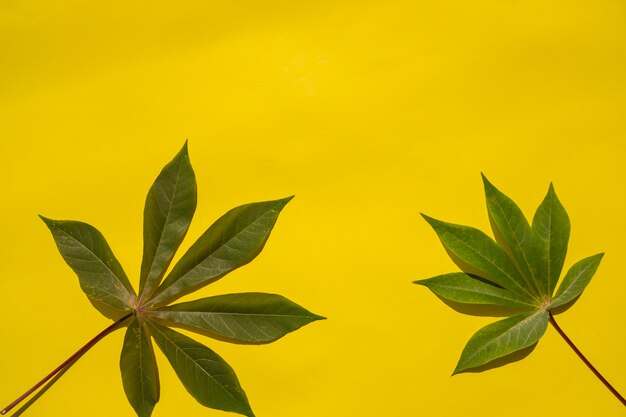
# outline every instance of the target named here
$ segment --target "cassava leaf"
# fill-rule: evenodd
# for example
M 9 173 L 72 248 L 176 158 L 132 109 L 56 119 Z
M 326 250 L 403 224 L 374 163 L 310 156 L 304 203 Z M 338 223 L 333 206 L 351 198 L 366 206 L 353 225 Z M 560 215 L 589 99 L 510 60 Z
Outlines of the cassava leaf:
M 490 304 L 531 309 L 528 313 L 516 314 L 512 309 L 510 317 L 491 324 L 478 331 L 468 342 L 463 351 L 454 373 L 462 372 L 485 364 L 536 343 L 543 336 L 549 321 L 581 358 L 581 354 L 558 325 L 552 313 L 552 309 L 575 301 L 585 288 L 595 273 L 602 258 L 602 254 L 583 259 L 570 268 L 553 298 L 552 294 L 562 270 L 570 234 L 570 220 L 551 184 L 546 196 L 537 210 L 531 227 L 517 205 L 509 198 L 497 189 L 483 175 L 483 180 L 490 222 L 496 238 L 496 242 L 479 230 L 469 227 L 444 222 L 422 215 L 436 232 L 448 254 L 463 272 L 446 274 L 414 282 L 426 287 L 443 299 L 463 303 Z M 587 360 L 583 360 L 625 406 L 626 400 L 600 376 Z
M 582 293 L 594 275 L 604 254 L 600 253 L 583 259 L 572 266 L 568 271 L 558 289 L 554 299 L 551 304 L 551 308 L 559 307 L 572 301 Z
M 139 319 L 134 318 L 128 326 L 124 340 L 120 360 L 120 366 L 124 390 L 131 405 L 139 417 L 150 417 L 155 406 L 159 399 L 160 391 L 158 372 L 156 360 L 150 338 Z
M 490 221 L 495 238 L 515 263 L 521 275 L 525 280 L 525 287 L 539 297 L 547 295 L 547 290 L 540 274 L 543 268 L 542 243 L 538 236 L 531 228 L 522 212 L 514 202 L 489 182 L 483 174 L 483 179 L 485 194 Z
M 545 309 L 513 316 L 486 326 L 473 335 L 468 342 L 455 369 L 454 374 L 489 363 L 493 360 L 504 356 L 529 346 L 537 342 L 545 332 L 548 324 L 548 313 Z
M 144 247 L 139 290 L 141 298 L 148 298 L 157 287 L 174 255 L 186 234 L 195 211 L 197 200 L 197 190 L 195 176 L 189 158 L 186 141 L 184 146 L 171 162 L 165 166 L 153 184 L 147 196 L 144 211 Z
M 540 206 L 538 208 L 533 219 L 532 228 L 543 241 L 544 259 L 542 275 L 546 279 L 547 295 L 553 294 L 564 264 L 570 233 L 570 222 L 566 211 L 557 197 L 552 184 L 550 184 L 548 192 Z
M 77 275 L 82 289 L 96 309 L 109 318 L 115 320 L 132 310 L 136 297 L 133 289 L 125 273 L 102 234 L 94 227 L 82 222 L 74 221 L 53 220 L 40 216 L 51 232 L 59 251 L 66 262 L 74 271 Z
M 510 291 L 492 284 L 488 283 L 464 273 L 450 273 L 427 279 L 415 281 L 414 283 L 425 286 L 437 295 L 446 299 L 461 303 L 478 304 L 490 304 L 511 307 L 534 308 L 535 306 L 523 298 Z
M 324 318 L 310 312 L 302 307 L 279 295 L 259 293 L 241 293 L 215 296 L 160 308 L 151 312 L 149 317 L 164 320 L 165 323 L 229 341 L 240 343 L 269 343 L 309 323 Z
M 424 218 L 432 227 L 435 231 L 454 262 L 465 272 L 479 276 L 497 284 L 513 292 L 528 301 L 533 301 L 535 297 L 528 288 L 524 286 L 524 280 L 504 251 L 492 239 L 482 232 L 470 227 L 443 222 L 422 214 Z
M 282 209 L 293 197 L 283 199 L 243 205 L 229 211 L 214 223 L 191 247 L 175 266 L 156 292 L 150 304 L 156 306 L 166 304 L 188 293 L 196 290 L 216 280 L 237 268 L 246 264 L 256 257 L 263 247 Z
M 269 343 L 307 324 L 323 318 L 279 295 L 259 293 L 232 294 L 210 297 L 167 307 L 168 303 L 208 284 L 255 258 L 263 248 L 281 211 L 292 197 L 243 205 L 229 211 L 219 219 L 196 241 L 159 286 L 161 280 L 188 229 L 196 207 L 196 182 L 185 144 L 173 160 L 164 167 L 149 191 L 144 208 L 144 247 L 138 298 L 125 273 L 101 233 L 86 223 L 42 218 L 52 233 L 61 255 L 78 276 L 81 287 L 93 305 L 103 314 L 115 321 L 31 389 L 0 411 L 3 416 L 43 385 L 26 405 L 17 411 L 19 415 L 43 394 L 79 358 L 100 340 L 118 328 L 128 325 L 120 359 L 123 386 L 129 401 L 139 417 L 150 417 L 160 395 L 158 371 L 151 340 L 154 338 L 188 391 L 202 404 L 208 407 L 254 417 L 253 412 L 233 370 L 222 358 L 207 347 L 163 325 L 179 326 L 225 341 L 254 344 Z
M 152 322 L 148 321 L 151 333 L 159 347 L 167 358 L 181 381 L 190 394 L 202 405 L 216 409 L 234 412 L 250 417 L 254 416 L 249 404 L 245 393 L 241 387 L 233 369 L 218 355 L 207 347 L 182 334 Z

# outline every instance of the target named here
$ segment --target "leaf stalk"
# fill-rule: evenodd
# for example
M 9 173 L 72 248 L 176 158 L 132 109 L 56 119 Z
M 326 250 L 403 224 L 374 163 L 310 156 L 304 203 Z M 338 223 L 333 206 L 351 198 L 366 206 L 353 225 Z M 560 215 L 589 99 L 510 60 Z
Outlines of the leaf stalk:
M 58 373 L 73 363 L 73 361 L 81 356 L 102 339 L 110 333 L 117 329 L 120 325 L 134 314 L 132 311 L 106 328 L 88 342 L 51 372 L 41 380 L 2 410 L 0 411 L 0 415 L 5 415 L 44 384 Z
M 626 399 L 618 392 L 588 360 L 564 332 L 561 328 L 557 323 L 552 314 L 550 310 L 548 310 L 550 323 L 565 341 L 594 374 L 605 386 L 622 404 L 622 405 L 626 406 Z

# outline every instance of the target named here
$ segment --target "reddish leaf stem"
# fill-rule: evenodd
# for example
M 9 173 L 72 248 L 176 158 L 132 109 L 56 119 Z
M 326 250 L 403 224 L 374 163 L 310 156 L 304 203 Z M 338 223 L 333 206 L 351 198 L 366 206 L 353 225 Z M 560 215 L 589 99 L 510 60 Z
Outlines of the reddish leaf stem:
M 134 314 L 133 313 L 129 313 L 112 324 L 102 331 L 67 359 L 56 368 L 49 374 L 19 397 L 2 410 L 0 411 L 0 415 L 4 415 L 29 396 L 44 384 L 76 359 L 81 356 L 108 334 L 117 329 L 117 327 L 130 317 Z
M 548 309 L 549 317 L 549 321 L 551 324 L 559 334 L 579 357 L 595 375 L 609 390 L 625 407 L 626 405 L 626 399 L 612 386 L 588 360 L 569 338 L 560 327 L 555 320 L 551 312 Z

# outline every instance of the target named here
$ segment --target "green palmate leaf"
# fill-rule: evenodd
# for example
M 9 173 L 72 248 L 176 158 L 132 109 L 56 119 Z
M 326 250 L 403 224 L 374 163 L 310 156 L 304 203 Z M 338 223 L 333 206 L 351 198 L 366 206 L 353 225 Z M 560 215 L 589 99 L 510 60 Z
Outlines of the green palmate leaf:
M 192 246 L 176 265 L 158 289 L 150 303 L 154 305 L 163 305 L 216 280 L 237 268 L 246 264 L 256 257 L 263 247 L 274 225 L 281 210 L 293 197 L 289 197 L 284 199 L 243 205 L 229 211 L 214 223 Z
M 147 195 L 144 212 L 144 247 L 139 290 L 141 298 L 148 298 L 158 285 L 161 279 L 183 239 L 190 225 L 197 204 L 197 190 L 195 176 L 190 162 L 186 143 L 171 162 L 165 166 L 155 181 Z
M 437 295 L 443 298 L 457 302 L 475 304 L 490 304 L 511 307 L 519 307 L 526 308 L 535 306 L 524 298 L 508 290 L 483 281 L 464 273 L 451 273 L 427 279 L 419 280 L 413 283 L 422 285 L 428 288 Z
M 583 259 L 575 264 L 569 269 L 557 291 L 555 297 L 550 306 L 552 308 L 558 307 L 568 303 L 580 295 L 584 290 L 592 278 L 596 271 L 604 254 L 600 253 Z
M 589 368 L 621 403 L 626 406 L 626 400 L 597 370 L 582 354 L 556 322 L 552 309 L 571 305 L 584 290 L 597 270 L 603 254 L 598 254 L 582 260 L 572 266 L 564 278 L 554 297 L 552 296 L 564 264 L 570 232 L 570 224 L 568 216 L 551 185 L 546 196 L 537 210 L 531 227 L 517 205 L 509 198 L 497 189 L 483 176 L 489 218 L 497 243 L 481 232 L 473 228 L 447 223 L 424 216 L 437 233 L 445 248 L 453 260 L 465 273 L 452 273 L 414 282 L 426 287 L 443 299 L 463 303 L 486 304 L 533 309 L 528 313 L 519 314 L 486 326 L 473 335 L 463 350 L 454 374 L 481 366 L 535 344 L 543 336 L 549 322 Z
M 524 280 L 504 251 L 492 239 L 482 232 L 473 228 L 440 221 L 422 214 L 425 219 L 433 228 L 454 262 L 465 272 L 479 276 L 495 283 L 507 289 L 528 301 L 533 301 L 535 297 L 524 285 Z
M 139 417 L 149 417 L 159 399 L 160 393 L 158 371 L 152 344 L 146 331 L 139 319 L 134 318 L 129 325 L 124 340 L 120 361 L 120 367 L 124 389 L 130 403 Z
M 564 208 L 557 197 L 552 184 L 550 184 L 548 192 L 542 203 L 537 210 L 533 219 L 532 228 L 541 239 L 543 243 L 544 257 L 543 270 L 541 274 L 546 279 L 547 295 L 553 294 L 564 264 L 570 233 L 570 223 L 569 218 Z
M 232 368 L 218 355 L 207 347 L 182 334 L 152 322 L 148 322 L 151 334 L 169 361 L 181 381 L 190 394 L 202 405 L 216 409 L 234 412 L 251 417 L 254 416 L 244 392 Z
M 124 271 L 101 233 L 93 227 L 83 222 L 53 220 L 40 216 L 50 230 L 61 254 L 68 265 L 72 268 L 79 278 L 80 285 L 92 304 L 105 316 L 115 320 L 121 317 L 134 307 L 136 300 L 134 291 Z
M 291 198 L 247 204 L 229 211 L 214 223 L 191 247 L 174 267 L 165 280 L 161 281 L 188 229 L 196 207 L 197 199 L 196 182 L 185 144 L 173 160 L 164 167 L 149 191 L 144 208 L 144 248 L 140 279 L 140 295 L 138 299 L 127 277 L 101 233 L 90 225 L 75 221 L 57 221 L 42 217 L 52 234 L 63 258 L 79 277 L 80 285 L 93 305 L 106 316 L 116 320 L 38 383 L 0 411 L 0 416 L 8 413 L 26 398 L 39 390 L 16 414 L 21 414 L 49 388 L 80 357 L 103 338 L 118 328 L 128 325 L 120 360 L 123 385 L 129 401 L 139 417 L 150 417 L 160 395 L 158 371 L 151 340 L 154 338 L 188 391 L 203 405 L 252 417 L 253 412 L 232 368 L 219 356 L 207 347 L 163 325 L 185 328 L 224 341 L 253 344 L 269 343 L 307 324 L 323 318 L 279 295 L 259 293 L 228 294 L 167 306 L 169 302 L 204 286 L 254 259 L 263 248 L 281 211 Z
M 517 315 L 496 322 L 486 326 L 473 335 L 467 343 L 455 370 L 454 374 L 489 363 L 493 360 L 517 351 L 536 343 L 542 336 L 547 328 L 549 316 L 545 309 Z
M 214 337 L 240 343 L 269 343 L 309 323 L 324 318 L 310 312 L 302 307 L 279 295 L 259 293 L 242 293 L 216 296 L 160 308 L 151 313 L 151 317 L 163 320 L 167 323 Z
M 537 235 L 531 228 L 518 206 L 508 197 L 493 186 L 483 174 L 484 187 L 490 222 L 496 239 L 514 261 L 526 283 L 526 288 L 531 290 L 537 296 L 547 295 L 547 289 L 541 276 L 543 259 L 542 242 Z

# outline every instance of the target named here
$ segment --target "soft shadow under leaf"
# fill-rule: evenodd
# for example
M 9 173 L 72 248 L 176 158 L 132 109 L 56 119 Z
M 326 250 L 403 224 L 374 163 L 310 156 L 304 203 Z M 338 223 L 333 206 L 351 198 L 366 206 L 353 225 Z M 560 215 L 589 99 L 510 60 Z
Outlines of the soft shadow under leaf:
M 477 316 L 500 317 L 505 317 L 529 311 L 530 309 L 517 308 L 500 306 L 487 304 L 466 304 L 448 300 L 437 295 L 437 297 L 454 310 L 462 314 Z
M 480 373 L 507 365 L 511 363 L 514 363 L 522 360 L 532 353 L 538 344 L 536 343 L 527 347 L 507 355 L 494 360 L 486 364 L 473 368 L 457 372 L 457 374 L 466 373 Z

